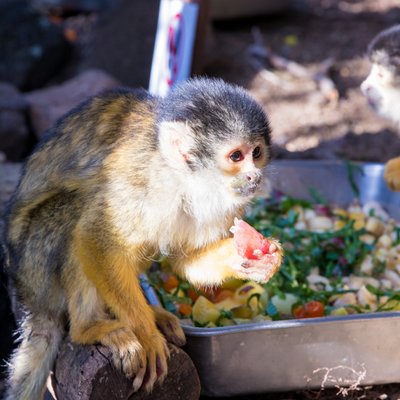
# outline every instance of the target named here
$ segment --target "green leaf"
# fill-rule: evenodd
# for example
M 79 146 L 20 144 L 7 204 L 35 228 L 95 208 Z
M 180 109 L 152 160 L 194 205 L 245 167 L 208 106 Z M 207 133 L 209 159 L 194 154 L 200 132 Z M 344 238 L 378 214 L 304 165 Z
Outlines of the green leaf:
M 360 196 L 360 191 L 356 183 L 354 175 L 355 172 L 360 173 L 363 175 L 364 173 L 361 167 L 347 160 L 346 165 L 346 170 L 349 183 L 352 189 L 355 196 L 355 197 L 359 198 Z
M 368 284 L 365 286 L 368 291 L 373 294 L 377 296 L 383 296 L 384 294 L 384 292 L 369 284 Z
M 396 236 L 395 242 L 394 242 L 393 246 L 396 246 L 400 244 L 400 227 L 396 226 L 394 229 Z
M 229 310 L 220 309 L 220 314 L 215 324 L 218 326 L 222 325 L 221 324 L 221 320 L 226 318 L 231 320 L 234 321 L 234 319 L 231 311 Z
M 313 197 L 314 201 L 318 204 L 328 205 L 328 201 L 318 192 L 316 188 L 312 187 L 310 187 L 309 190 L 310 195 Z

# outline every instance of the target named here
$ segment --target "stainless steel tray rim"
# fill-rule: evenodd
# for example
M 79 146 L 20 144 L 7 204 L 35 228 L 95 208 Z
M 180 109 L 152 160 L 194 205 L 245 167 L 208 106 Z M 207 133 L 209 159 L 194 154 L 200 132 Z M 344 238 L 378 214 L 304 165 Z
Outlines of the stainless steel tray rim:
M 362 320 L 373 320 L 400 319 L 400 311 L 390 311 L 388 312 L 374 312 L 362 314 L 358 314 L 343 316 L 329 316 L 305 319 L 296 319 L 251 323 L 222 327 L 212 327 L 208 328 L 191 326 L 182 324 L 182 327 L 185 333 L 191 336 L 210 336 L 249 332 L 250 331 L 261 331 L 281 329 L 287 329 L 300 328 L 308 326 L 318 326 L 330 324 L 337 324 L 338 322 L 342 324 L 351 323 Z

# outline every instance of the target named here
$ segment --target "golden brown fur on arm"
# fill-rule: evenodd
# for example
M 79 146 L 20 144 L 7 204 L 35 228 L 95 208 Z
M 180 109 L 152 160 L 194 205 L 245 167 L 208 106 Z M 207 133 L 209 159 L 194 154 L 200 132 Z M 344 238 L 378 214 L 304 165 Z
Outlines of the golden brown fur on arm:
M 114 349 L 115 360 L 116 366 L 120 361 L 122 369 L 127 376 L 135 377 L 133 385 L 136 391 L 141 385 L 146 369 L 149 375 L 146 384 L 148 391 L 153 386 L 156 379 L 164 379 L 167 369 L 167 360 L 168 352 L 165 340 L 161 333 L 157 330 L 153 311 L 147 303 L 140 286 L 138 277 L 139 271 L 143 269 L 143 263 L 148 261 L 137 257 L 144 251 L 131 246 L 125 249 L 123 243 L 115 243 L 112 239 L 110 245 L 104 246 L 102 235 L 108 232 L 86 230 L 84 221 L 78 225 L 74 234 L 73 252 L 85 276 L 96 289 L 107 313 L 105 318 L 94 320 L 90 314 L 87 321 L 74 310 L 70 308 L 71 322 L 71 336 L 74 341 L 88 344 L 99 342 Z M 86 296 L 87 290 L 80 293 L 81 299 Z M 70 291 L 75 292 L 72 285 Z M 85 314 L 85 309 L 80 310 Z
M 252 279 L 261 282 L 266 282 L 270 279 L 280 266 L 283 254 L 281 246 L 277 241 L 270 239 L 276 246 L 276 251 L 263 257 L 261 260 L 245 260 L 238 255 L 237 249 L 232 238 L 225 238 L 203 248 L 190 252 L 185 256 L 172 262 L 175 270 L 195 285 L 204 286 L 220 285 L 226 280 L 230 278 L 247 279 Z

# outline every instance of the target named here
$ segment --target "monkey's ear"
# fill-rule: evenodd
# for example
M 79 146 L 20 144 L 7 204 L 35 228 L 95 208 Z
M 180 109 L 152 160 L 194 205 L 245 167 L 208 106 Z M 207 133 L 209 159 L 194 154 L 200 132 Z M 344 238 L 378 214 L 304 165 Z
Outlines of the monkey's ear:
M 182 122 L 170 121 L 162 122 L 159 126 L 159 137 L 160 151 L 167 160 L 173 163 L 179 163 L 179 165 L 185 164 L 190 158 L 190 150 L 193 148 L 194 142 L 191 129 L 188 125 Z

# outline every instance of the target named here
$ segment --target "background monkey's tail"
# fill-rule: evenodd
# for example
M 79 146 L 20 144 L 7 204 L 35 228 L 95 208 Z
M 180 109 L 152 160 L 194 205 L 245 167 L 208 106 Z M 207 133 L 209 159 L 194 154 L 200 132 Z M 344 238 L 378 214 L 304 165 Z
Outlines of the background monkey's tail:
M 44 316 L 34 316 L 28 315 L 21 327 L 22 336 L 22 340 L 12 357 L 9 367 L 9 380 L 4 400 L 42 400 L 47 379 L 56 357 L 60 343 L 63 337 L 63 327 L 60 320 L 52 320 Z

